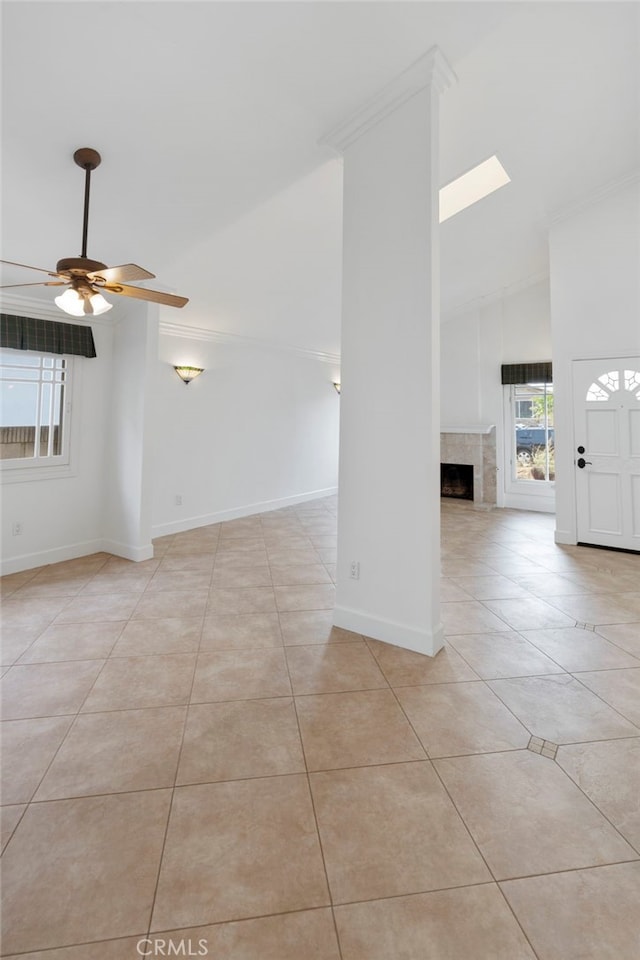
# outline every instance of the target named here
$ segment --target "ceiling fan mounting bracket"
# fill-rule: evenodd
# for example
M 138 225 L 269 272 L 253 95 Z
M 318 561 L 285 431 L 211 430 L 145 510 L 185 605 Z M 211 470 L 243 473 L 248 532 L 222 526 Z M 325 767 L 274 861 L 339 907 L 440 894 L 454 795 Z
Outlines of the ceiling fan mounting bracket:
M 92 296 L 95 291 L 90 283 L 83 277 L 71 277 L 70 287 L 75 290 L 83 299 L 87 299 Z
M 77 149 L 74 154 L 73 157 L 76 164 L 86 170 L 94 170 L 101 164 L 101 155 L 94 149 L 85 147 Z

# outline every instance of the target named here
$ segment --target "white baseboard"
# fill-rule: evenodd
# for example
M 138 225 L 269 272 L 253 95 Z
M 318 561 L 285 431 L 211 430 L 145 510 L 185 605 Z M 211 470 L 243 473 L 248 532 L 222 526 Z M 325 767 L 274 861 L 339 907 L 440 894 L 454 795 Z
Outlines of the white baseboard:
M 556 529 L 554 535 L 554 539 L 555 543 L 559 544 L 572 545 L 576 545 L 577 541 L 574 535 L 569 531 Z
M 368 637 L 388 643 L 429 656 L 435 656 L 444 644 L 443 625 L 439 623 L 432 631 L 419 629 L 406 625 L 371 616 L 363 612 L 343 607 L 336 606 L 334 610 L 334 625 Z
M 551 513 L 555 513 L 555 495 L 548 496 L 507 493 L 504 499 L 504 507 L 511 509 L 516 509 L 528 511 Z
M 135 562 L 138 562 L 153 558 L 154 554 L 153 545 L 150 543 L 144 546 L 138 547 L 113 541 L 105 540 L 101 549 L 106 552 Z
M 0 575 L 4 576 L 10 574 L 32 569 L 39 567 L 88 556 L 102 552 L 125 558 L 136 562 L 153 558 L 154 553 L 152 544 L 142 547 L 137 547 L 112 541 L 97 539 L 95 540 L 73 544 L 5 559 L 0 562 Z
M 152 526 L 153 539 L 181 532 L 230 520 L 243 518 L 251 515 L 273 511 L 289 506 L 337 494 L 338 487 L 332 487 L 280 499 L 249 504 L 239 507 Z
M 4 559 L 0 563 L 0 572 L 2 576 L 51 564 L 86 556 L 100 552 L 105 552 L 137 562 L 153 558 L 154 554 L 152 543 L 141 547 L 110 540 L 95 540 L 72 544 Z M 256 503 L 216 513 L 160 525 L 153 528 L 152 533 L 154 538 L 224 521 L 280 509 L 289 506 L 337 494 L 337 487 L 331 487 L 281 499 Z
M 96 540 L 78 543 L 4 559 L 0 564 L 0 576 L 32 569 L 38 567 L 86 556 L 101 552 L 106 549 L 102 540 Z

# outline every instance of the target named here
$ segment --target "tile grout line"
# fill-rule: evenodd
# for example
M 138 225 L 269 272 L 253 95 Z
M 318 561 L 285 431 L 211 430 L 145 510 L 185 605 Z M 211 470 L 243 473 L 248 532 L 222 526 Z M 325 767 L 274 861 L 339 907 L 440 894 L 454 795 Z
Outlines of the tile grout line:
M 491 881 L 486 881 L 499 889 L 499 883 L 495 875 L 456 804 L 430 755 L 426 746 L 418 735 L 409 717 L 398 698 L 393 687 L 391 687 L 399 707 L 406 718 L 414 733 L 418 740 L 422 745 L 427 756 L 427 761 L 445 792 L 468 836 L 491 877 Z M 512 909 L 511 912 L 525 940 L 529 945 L 535 957 L 538 958 L 538 954 L 534 949 L 523 927 Z M 500 889 L 501 896 L 505 896 Z M 474 886 L 470 884 L 468 886 Z
M 611 673 L 617 670 L 621 672 L 628 670 L 635 670 L 640 668 L 632 667 L 630 668 L 617 668 L 607 671 L 578 671 L 568 674 L 576 681 L 581 684 L 581 686 L 598 699 L 610 709 L 614 711 L 619 717 L 637 728 L 640 736 L 640 726 L 634 721 L 629 718 L 597 692 L 591 689 L 580 677 L 580 673 L 591 673 L 606 672 Z M 623 739 L 621 738 L 608 738 L 611 739 Z
M 181 759 L 189 716 L 189 710 L 191 703 L 191 698 L 196 675 L 206 612 L 206 605 L 202 615 L 200 629 L 200 637 L 194 661 L 190 687 L 185 709 L 180 745 L 177 753 L 174 778 L 166 820 L 162 843 L 160 850 L 156 880 L 152 896 L 146 934 L 150 936 L 159 885 L 173 808 Z
M 298 734 L 304 762 L 308 793 L 315 825 L 316 833 L 323 869 L 331 913 L 336 943 L 341 960 L 343 956 L 334 909 L 333 899 L 326 862 L 325 853 L 320 832 L 317 812 L 311 784 L 309 767 L 300 722 L 295 694 L 288 661 L 285 653 L 285 662 L 291 688 L 294 711 L 298 730 Z

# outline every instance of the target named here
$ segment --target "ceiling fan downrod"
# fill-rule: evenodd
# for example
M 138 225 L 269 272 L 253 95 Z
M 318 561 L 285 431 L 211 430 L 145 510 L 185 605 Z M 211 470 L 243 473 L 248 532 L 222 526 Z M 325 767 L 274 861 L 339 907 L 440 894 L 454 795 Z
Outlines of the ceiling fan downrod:
M 101 156 L 97 151 L 91 148 L 80 148 L 74 152 L 74 160 L 78 166 L 82 167 L 85 171 L 85 182 L 84 203 L 83 224 L 82 245 L 81 258 L 86 258 L 87 254 L 88 218 L 89 211 L 90 183 L 91 173 L 101 162 Z

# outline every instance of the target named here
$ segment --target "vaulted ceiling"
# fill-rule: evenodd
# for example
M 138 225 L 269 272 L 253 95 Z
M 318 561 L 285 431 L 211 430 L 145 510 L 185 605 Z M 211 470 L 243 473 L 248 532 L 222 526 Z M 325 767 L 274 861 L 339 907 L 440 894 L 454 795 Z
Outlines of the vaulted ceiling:
M 158 274 L 152 285 L 192 297 L 184 311 L 163 309 L 162 316 L 179 323 L 335 352 L 339 349 L 341 196 L 341 161 L 317 143 L 323 134 L 436 43 L 457 73 L 458 83 L 443 96 L 441 111 L 441 181 L 445 183 L 496 152 L 513 180 L 507 187 L 442 225 L 442 295 L 444 313 L 547 272 L 547 228 L 554 214 L 640 167 L 640 8 L 636 2 L 330 2 L 174 2 L 119 0 L 112 2 L 3 2 L 2 257 L 52 269 L 58 259 L 80 253 L 83 175 L 71 159 L 77 146 L 93 146 L 104 159 L 93 178 L 88 255 L 110 264 L 134 261 Z M 38 278 L 23 271 L 7 271 L 4 284 Z M 24 291 L 27 296 L 52 298 L 52 290 L 35 286 Z

